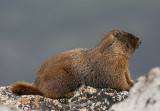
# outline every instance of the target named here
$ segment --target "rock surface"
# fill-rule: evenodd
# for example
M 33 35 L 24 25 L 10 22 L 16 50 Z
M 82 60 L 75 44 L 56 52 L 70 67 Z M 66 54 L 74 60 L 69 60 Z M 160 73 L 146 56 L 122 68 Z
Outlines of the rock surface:
M 20 109 L 15 107 L 16 106 L 10 106 L 0 105 L 0 111 L 23 111 L 21 110 Z
M 7 105 L 11 105 L 24 110 L 49 111 L 53 110 L 66 111 L 71 110 L 69 111 L 74 111 L 78 110 L 82 111 L 103 110 L 107 110 L 114 104 L 123 100 L 128 97 L 128 92 L 126 91 L 117 92 L 116 90 L 112 89 L 104 89 L 94 88 L 87 86 L 82 86 L 76 91 L 74 97 L 73 97 L 69 99 L 54 99 L 46 98 L 41 96 L 35 95 L 37 96 L 29 95 L 25 95 L 21 96 L 15 95 L 9 90 L 9 87 L 0 87 L 0 104 Z
M 130 91 L 129 93 L 129 97 L 124 101 L 118 104 L 113 105 L 111 109 L 108 111 L 160 111 L 160 67 L 155 67 L 157 68 L 152 69 L 148 75 L 147 77 L 141 76 L 143 77 L 138 78 L 138 81 L 133 87 Z

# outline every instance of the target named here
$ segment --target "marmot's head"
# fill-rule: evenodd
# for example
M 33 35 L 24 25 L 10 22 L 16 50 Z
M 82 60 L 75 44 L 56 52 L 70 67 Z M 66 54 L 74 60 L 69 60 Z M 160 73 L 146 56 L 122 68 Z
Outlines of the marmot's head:
M 106 51 L 112 52 L 118 54 L 118 53 L 121 54 L 125 55 L 129 57 L 138 47 L 139 49 L 139 47 L 141 43 L 140 39 L 134 35 L 123 31 L 117 30 L 112 30 L 114 31 L 107 32 L 104 36 L 102 40 L 99 44 L 98 46 L 102 47 L 101 48 L 101 52 Z

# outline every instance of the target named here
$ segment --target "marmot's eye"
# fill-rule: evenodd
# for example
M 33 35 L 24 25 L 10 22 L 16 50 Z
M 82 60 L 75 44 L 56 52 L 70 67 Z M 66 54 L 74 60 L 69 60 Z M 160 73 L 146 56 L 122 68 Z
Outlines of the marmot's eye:
M 129 39 L 133 39 L 133 37 L 130 33 L 128 36 Z
M 118 40 L 120 38 L 121 34 L 120 32 L 114 32 L 113 36 L 114 34 L 114 38 L 115 36 Z

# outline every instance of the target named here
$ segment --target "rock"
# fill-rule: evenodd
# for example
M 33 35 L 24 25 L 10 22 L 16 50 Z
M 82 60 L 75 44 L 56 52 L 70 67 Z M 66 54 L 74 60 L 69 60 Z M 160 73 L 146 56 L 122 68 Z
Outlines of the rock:
M 147 77 L 141 76 L 143 77 L 138 78 L 138 81 L 133 87 L 130 91 L 129 93 L 129 97 L 124 101 L 119 103 L 112 106 L 109 111 L 160 111 L 160 67 L 155 67 L 157 68 L 152 69 L 148 75 Z
M 128 92 L 126 91 L 117 92 L 116 90 L 112 89 L 107 89 L 93 88 L 88 86 L 84 86 L 83 84 L 83 86 L 78 89 L 78 90 L 73 93 L 75 93 L 74 97 L 73 97 L 69 99 L 54 99 L 46 98 L 41 96 L 35 95 L 27 95 L 19 96 L 12 93 L 11 92 L 9 89 L 9 87 L 0 87 L 0 104 L 7 105 L 12 105 L 18 108 L 20 108 L 24 110 L 37 110 L 44 111 L 49 110 L 47 111 L 54 110 L 68 110 L 72 111 L 79 110 L 83 111 L 90 110 L 107 110 L 114 104 L 123 100 L 128 97 Z
M 23 111 L 21 110 L 20 109 L 13 106 L 10 106 L 0 105 L 0 111 Z

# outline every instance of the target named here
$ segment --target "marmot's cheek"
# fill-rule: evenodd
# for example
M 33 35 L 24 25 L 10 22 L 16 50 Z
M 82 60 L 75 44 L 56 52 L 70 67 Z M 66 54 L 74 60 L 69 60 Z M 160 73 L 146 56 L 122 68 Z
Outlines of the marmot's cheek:
M 127 42 L 126 46 L 129 48 L 129 44 Z

